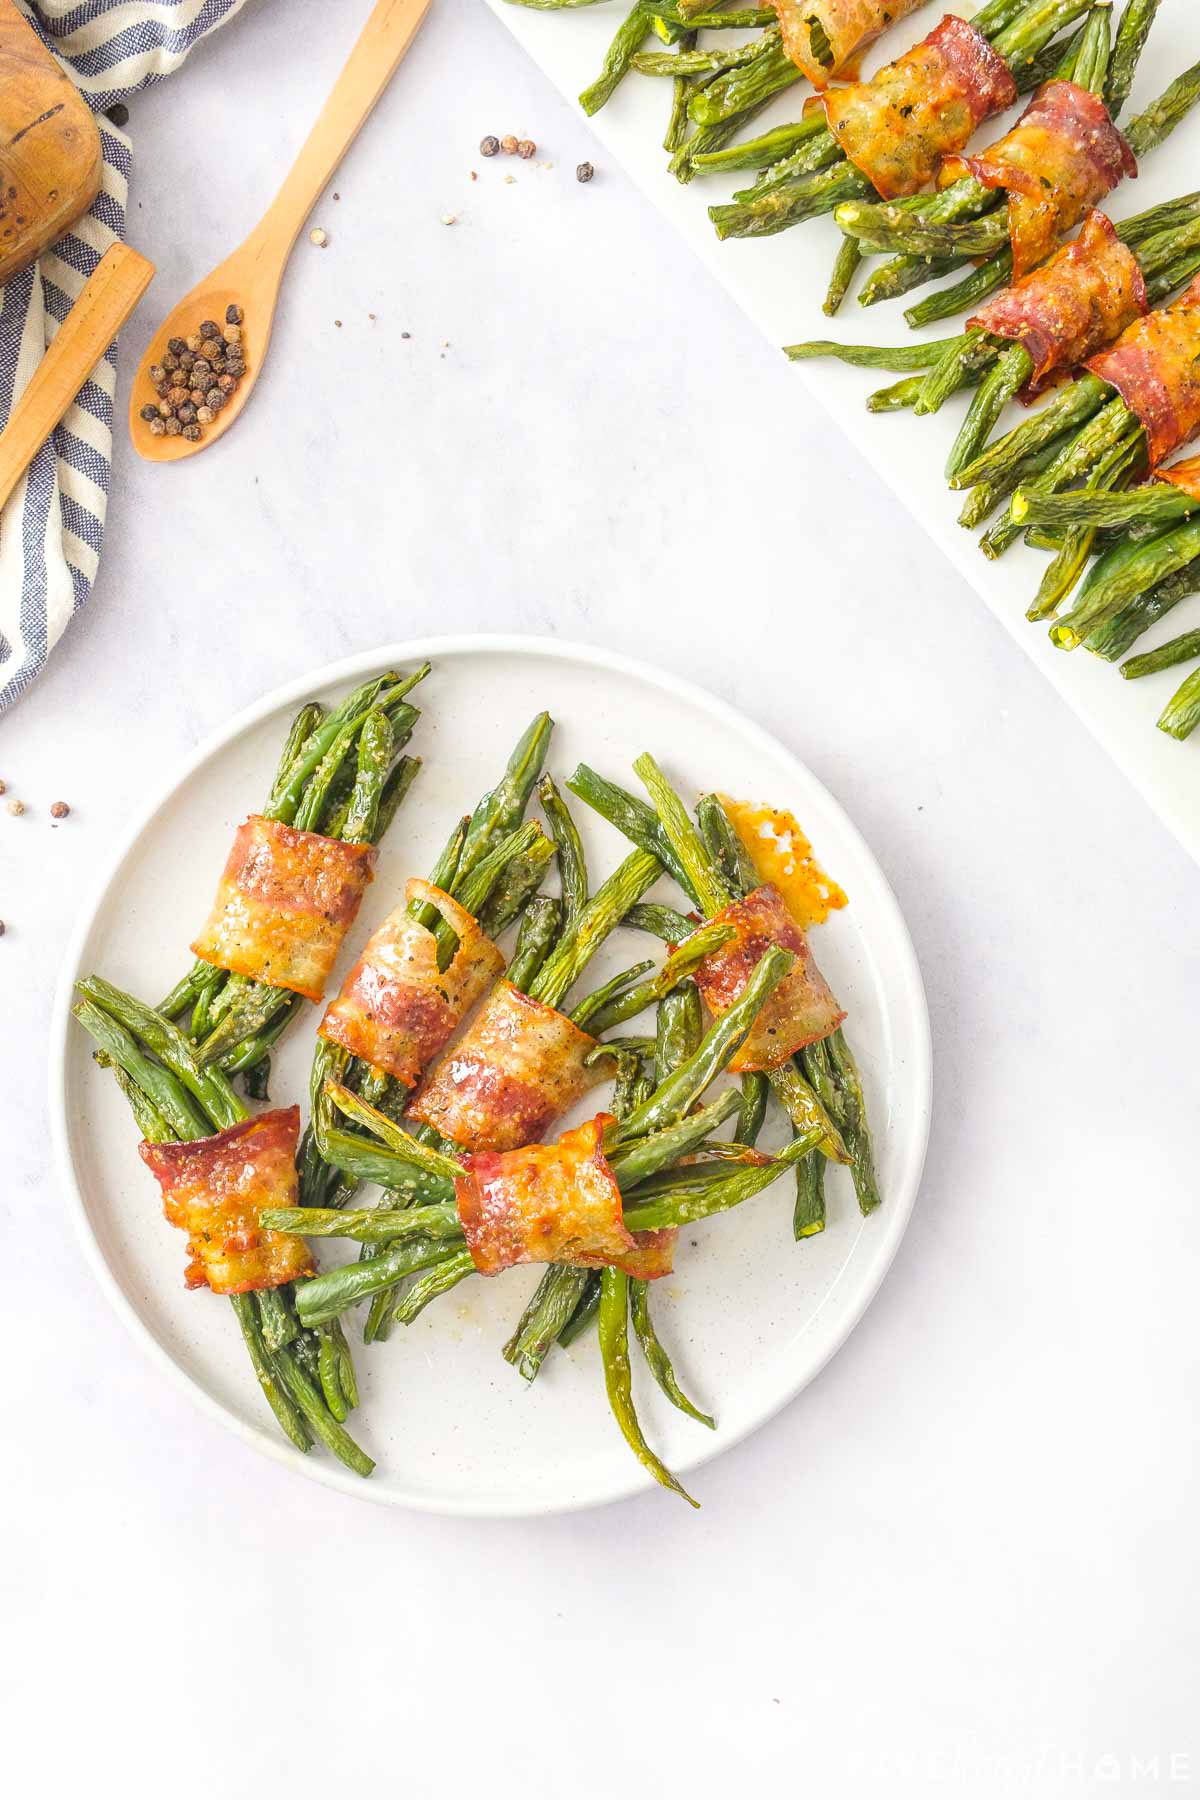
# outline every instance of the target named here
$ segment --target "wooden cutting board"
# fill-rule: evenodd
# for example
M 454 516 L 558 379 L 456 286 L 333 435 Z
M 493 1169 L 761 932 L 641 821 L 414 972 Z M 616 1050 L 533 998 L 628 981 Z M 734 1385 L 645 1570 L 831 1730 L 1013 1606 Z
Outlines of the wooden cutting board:
M 0 285 L 35 258 L 87 210 L 98 191 L 101 178 L 101 144 L 96 122 L 82 97 L 11 0 L 0 0 Z

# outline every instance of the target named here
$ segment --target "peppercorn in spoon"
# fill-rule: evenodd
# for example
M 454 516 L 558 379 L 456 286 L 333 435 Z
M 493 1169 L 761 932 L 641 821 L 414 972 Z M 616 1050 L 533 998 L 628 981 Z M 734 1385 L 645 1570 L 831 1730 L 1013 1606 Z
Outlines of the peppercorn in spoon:
M 185 296 L 156 330 L 135 377 L 130 403 L 130 428 L 136 450 L 149 461 L 174 461 L 191 455 L 214 443 L 239 417 L 264 365 L 281 283 L 293 247 L 306 218 L 405 54 L 428 8 L 429 0 L 378 0 L 313 129 L 266 214 L 242 245 Z

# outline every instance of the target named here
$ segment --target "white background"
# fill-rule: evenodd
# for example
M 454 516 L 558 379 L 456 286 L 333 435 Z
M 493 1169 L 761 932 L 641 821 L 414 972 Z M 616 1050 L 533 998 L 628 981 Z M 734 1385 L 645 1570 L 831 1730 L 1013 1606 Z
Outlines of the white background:
M 0 774 L 30 810 L 0 823 L 5 1401 L 0 1499 L 4 1760 L 14 1791 L 246 1796 L 299 1791 L 610 1795 L 652 1782 L 660 1791 L 1050 1797 L 1199 1786 L 1197 1570 L 1197 870 L 825 417 L 807 409 L 777 358 L 615 170 L 483 8 L 442 0 L 318 213 L 332 244 L 298 249 L 265 380 L 238 431 L 209 455 L 177 468 L 145 468 L 120 444 L 100 585 L 38 686 L 0 725 Z M 664 662 L 749 710 L 822 776 L 867 833 L 906 908 L 934 1015 L 936 1105 L 928 1174 L 906 1242 L 865 1323 L 798 1404 L 702 1476 L 700 1515 L 657 1493 L 592 1515 L 492 1525 L 382 1512 L 288 1477 L 203 1418 L 140 1357 L 89 1280 L 48 1169 L 44 1045 L 60 946 L 111 841 L 171 763 L 240 705 L 310 665 L 411 633 L 475 629 L 561 634 Z M 366 7 L 277 0 L 246 15 L 135 108 L 131 235 L 161 271 L 122 348 L 125 378 L 154 316 L 244 233 L 283 172 Z M 533 165 L 481 161 L 478 138 L 511 130 L 540 143 Z M 592 153 L 597 180 L 577 186 L 573 166 Z M 48 804 L 61 796 L 74 812 L 52 830 Z

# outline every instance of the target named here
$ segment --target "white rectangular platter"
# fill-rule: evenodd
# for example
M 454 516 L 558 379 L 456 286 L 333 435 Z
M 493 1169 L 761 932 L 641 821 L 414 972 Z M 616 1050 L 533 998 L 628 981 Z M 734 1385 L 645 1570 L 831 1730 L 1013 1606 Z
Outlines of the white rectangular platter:
M 1047 559 L 1019 543 L 998 564 L 985 561 L 973 536 L 956 524 L 959 499 L 946 489 L 940 468 L 961 412 L 955 401 L 939 419 L 870 415 L 863 404 L 870 390 L 897 378 L 823 361 L 788 366 L 780 357 L 778 404 L 783 408 L 818 400 L 1101 742 L 1185 847 L 1200 862 L 1200 733 L 1183 745 L 1154 729 L 1158 713 L 1187 671 L 1181 668 L 1128 684 L 1112 666 L 1083 651 L 1065 653 L 1051 646 L 1045 627 L 1027 623 L 1024 613 Z M 630 75 L 591 123 L 600 141 L 672 223 L 773 344 L 827 337 L 864 343 L 892 343 L 912 339 L 895 302 L 864 310 L 850 297 L 834 321 L 820 309 L 839 235 L 832 220 L 819 219 L 771 238 L 720 243 L 706 211 L 754 176 L 703 177 L 681 186 L 669 172 L 661 144 L 669 103 L 669 82 Z M 599 73 L 604 53 L 627 8 L 622 2 L 544 13 L 500 0 L 486 0 L 557 89 L 571 101 Z M 1164 0 L 1141 63 L 1126 122 L 1200 57 L 1199 0 Z M 1118 220 L 1200 185 L 1200 109 L 1143 162 L 1140 177 L 1111 196 L 1111 213 Z M 887 34 L 865 63 L 867 74 L 923 36 L 948 8 L 931 4 Z M 1138 642 L 1139 652 L 1200 623 L 1200 594 L 1187 601 Z M 796 117 L 809 90 L 802 82 L 783 94 L 743 136 Z M 928 337 L 947 336 L 960 327 L 954 320 L 927 330 Z M 1006 125 L 993 120 L 979 141 L 991 141 Z

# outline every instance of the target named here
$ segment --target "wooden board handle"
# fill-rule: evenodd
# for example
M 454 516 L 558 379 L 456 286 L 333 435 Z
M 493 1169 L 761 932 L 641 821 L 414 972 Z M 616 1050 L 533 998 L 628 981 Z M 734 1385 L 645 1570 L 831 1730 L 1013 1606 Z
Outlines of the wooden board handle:
M 273 252 L 282 266 L 314 204 L 390 80 L 425 16 L 431 0 L 377 0 L 358 40 L 294 164 L 255 235 L 264 239 L 263 249 Z
M 126 244 L 115 244 L 101 259 L 58 331 L 29 384 L 14 407 L 0 439 L 0 509 L 4 506 L 41 445 L 50 436 L 153 278 L 155 266 Z

